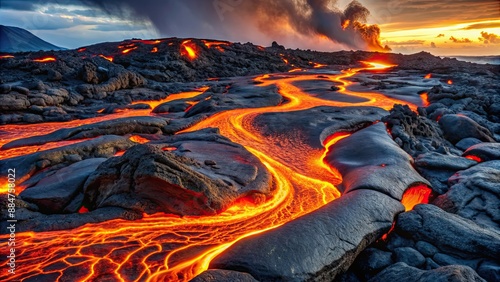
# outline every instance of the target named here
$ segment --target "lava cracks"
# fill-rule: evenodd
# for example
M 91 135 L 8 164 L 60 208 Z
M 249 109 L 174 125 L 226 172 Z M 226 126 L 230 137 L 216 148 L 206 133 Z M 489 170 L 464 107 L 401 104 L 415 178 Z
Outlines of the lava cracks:
M 331 233 L 311 248 L 305 245 L 304 251 L 316 251 L 315 260 L 300 266 L 300 274 L 281 277 L 327 277 L 347 267 L 358 252 L 389 229 L 395 214 L 403 209 L 399 201 L 377 191 L 354 191 L 334 202 L 341 195 L 334 185 L 340 183 L 342 176 L 323 163 L 326 150 L 321 143 L 328 135 L 346 130 L 351 132 L 375 122 L 386 111 L 373 108 L 353 108 L 338 112 L 333 108 L 322 109 L 318 106 L 354 106 L 348 101 L 330 101 L 310 96 L 292 82 L 315 79 L 316 74 L 280 75 L 271 78 L 259 77 L 253 91 L 263 91 L 274 95 L 253 95 L 248 88 L 240 93 L 228 91 L 219 95 L 224 103 L 200 102 L 185 110 L 194 116 L 186 118 L 184 112 L 166 113 L 166 121 L 149 123 L 149 119 L 137 119 L 134 125 L 124 126 L 125 119 L 65 130 L 50 135 L 51 141 L 68 140 L 73 136 L 95 137 L 109 129 L 116 134 L 140 134 L 140 137 L 103 136 L 72 145 L 71 150 L 67 148 L 17 157 L 2 163 L 7 165 L 26 160 L 33 164 L 24 171 L 23 175 L 32 176 L 30 186 L 46 176 L 44 172 L 67 175 L 58 169 L 69 163 L 79 164 L 89 158 L 108 157 L 95 171 L 84 170 L 88 177 L 83 187 L 66 206 L 84 203 L 91 211 L 79 214 L 54 214 L 49 216 L 33 210 L 32 203 L 23 202 L 23 210 L 27 215 L 22 223 L 41 222 L 40 226 L 24 229 L 36 231 L 74 228 L 70 231 L 19 233 L 20 243 L 33 246 L 24 253 L 20 263 L 21 274 L 15 278 L 69 277 L 78 269 L 76 280 L 96 279 L 106 276 L 118 280 L 185 281 L 206 270 L 213 258 L 222 253 L 222 257 L 233 258 L 234 253 L 245 259 L 247 251 L 236 251 L 251 241 L 255 251 L 284 246 L 281 258 L 290 257 L 290 261 L 277 265 L 284 271 L 293 271 L 296 263 L 304 260 L 300 249 L 287 244 L 282 235 L 299 234 L 292 238 L 304 244 L 326 232 Z M 305 145 L 284 147 L 278 141 L 280 135 L 270 137 L 254 122 L 258 116 L 267 113 L 307 114 L 309 109 L 311 113 L 324 111 L 326 118 L 310 128 L 301 128 L 303 133 L 314 133 L 315 142 L 305 139 L 289 143 Z M 366 92 L 355 106 L 375 106 L 387 109 L 398 100 Z M 327 80 L 342 84 L 339 93 L 356 97 L 356 92 L 347 89 L 351 82 L 343 80 L 363 69 L 355 69 L 344 73 L 326 75 Z M 104 150 L 90 150 L 91 143 L 97 148 L 110 137 L 114 142 Z M 328 125 L 357 115 L 365 116 L 340 126 Z M 296 137 L 291 130 L 283 126 L 283 142 Z M 386 206 L 373 213 L 369 205 L 380 200 Z M 274 240 L 253 241 L 252 235 L 261 234 Z M 332 246 L 330 242 L 338 245 L 340 252 L 324 255 Z M 240 108 L 253 101 L 261 101 L 258 107 Z M 26 144 L 39 144 L 38 139 L 28 139 Z M 348 207 L 361 211 L 355 218 Z M 223 259 L 217 258 L 212 265 L 218 267 Z M 349 220 L 356 223 L 337 228 Z M 255 257 L 265 262 L 273 258 Z M 237 265 L 231 258 L 226 265 Z M 277 272 L 270 271 L 265 277 L 273 276 Z M 351 239 L 345 234 L 358 234 Z M 325 143 L 331 145 L 340 138 Z M 47 170 L 32 175 L 41 168 Z M 318 218 L 313 211 L 320 209 Z M 331 221 L 327 227 L 321 223 Z M 329 115 L 340 117 L 337 121 Z

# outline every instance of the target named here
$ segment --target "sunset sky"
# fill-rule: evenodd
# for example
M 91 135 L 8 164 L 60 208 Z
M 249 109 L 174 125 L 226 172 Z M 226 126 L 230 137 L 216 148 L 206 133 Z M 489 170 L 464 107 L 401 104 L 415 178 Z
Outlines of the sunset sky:
M 180 1 L 170 0 L 158 1 L 146 0 L 130 2 L 114 0 L 108 1 L 64 0 L 38 1 L 20 1 L 0 0 L 0 24 L 21 27 L 54 44 L 65 47 L 74 48 L 104 41 L 118 41 L 126 38 L 193 37 L 224 39 L 232 41 L 251 42 L 267 46 L 274 40 L 290 48 L 300 48 L 330 51 L 357 48 L 345 43 L 333 42 L 323 36 L 298 30 L 281 15 L 284 3 L 294 3 L 298 8 L 306 0 L 271 0 L 262 2 L 260 7 L 250 0 L 194 0 Z M 410 0 L 387 1 L 383 0 L 359 0 L 371 13 L 365 21 L 369 24 L 377 24 L 381 29 L 380 40 L 382 44 L 390 46 L 394 52 L 413 53 L 425 50 L 437 55 L 500 55 L 500 0 L 479 1 L 467 0 L 418 1 Z M 343 11 L 350 1 L 344 0 L 335 1 L 311 0 L 310 2 L 328 2 L 328 6 L 334 11 Z M 263 17 L 259 14 L 264 8 L 267 14 Z M 134 3 L 129 6 L 123 5 L 126 2 Z

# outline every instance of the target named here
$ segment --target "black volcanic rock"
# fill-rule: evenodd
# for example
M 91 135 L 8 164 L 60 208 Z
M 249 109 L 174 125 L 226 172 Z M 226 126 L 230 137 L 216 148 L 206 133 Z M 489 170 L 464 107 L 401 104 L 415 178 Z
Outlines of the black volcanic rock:
M 439 124 L 443 131 L 445 138 L 454 144 L 465 138 L 476 138 L 485 142 L 495 142 L 490 131 L 488 129 L 481 126 L 473 120 L 465 116 L 459 115 L 445 115 L 439 120 Z
M 238 108 L 256 108 L 270 106 L 275 106 L 281 104 L 283 101 L 283 97 L 279 94 L 276 86 L 270 86 L 257 89 L 252 86 L 248 86 L 232 85 L 227 93 L 215 93 L 207 99 L 202 100 L 187 110 L 184 117 L 188 118 L 200 114 L 214 114 L 218 112 L 230 110 Z
M 466 158 L 448 154 L 441 154 L 437 152 L 428 152 L 420 155 L 415 159 L 415 163 L 414 165 L 417 171 L 432 184 L 432 189 L 439 194 L 442 194 L 448 191 L 448 179 L 455 173 L 460 170 L 463 170 L 475 165 L 478 162 Z
M 106 158 L 91 158 L 72 164 L 57 171 L 53 174 L 39 181 L 35 186 L 25 189 L 19 196 L 25 201 L 36 204 L 41 212 L 46 214 L 57 213 L 61 213 L 66 206 L 68 206 L 77 194 L 82 191 L 83 185 L 87 178 Z
M 349 267 L 359 252 L 389 229 L 394 216 L 403 209 L 402 205 L 397 201 L 383 194 L 369 190 L 355 190 L 313 212 L 292 221 L 276 229 L 240 240 L 220 255 L 211 261 L 209 269 L 222 269 L 243 271 L 249 273 L 259 281 L 303 281 L 307 280 L 322 281 L 330 281 Z
M 203 138 L 207 135 L 206 131 L 189 133 L 178 135 L 176 142 L 150 145 L 138 145 L 128 150 L 122 157 L 112 158 L 105 162 L 88 178 L 84 188 L 86 198 L 92 209 L 108 206 L 116 206 L 148 213 L 163 212 L 185 215 L 204 215 L 215 214 L 224 210 L 233 202 L 240 197 L 250 197 L 257 202 L 263 201 L 271 192 L 271 179 L 267 170 L 256 157 L 252 155 L 241 146 L 230 142 L 226 139 L 212 132 L 212 140 L 199 140 L 199 134 Z M 214 160 L 217 165 L 205 165 L 205 160 Z
M 430 186 L 428 181 L 419 175 L 412 167 L 412 158 L 400 148 L 396 144 L 387 133 L 384 123 L 378 123 L 367 128 L 361 130 L 339 141 L 333 145 L 327 154 L 325 160 L 334 167 L 342 174 L 343 178 L 342 188 L 344 193 L 361 189 L 369 189 L 378 191 L 396 199 L 401 199 L 404 191 L 410 186 L 422 183 Z
M 482 161 L 499 160 L 500 160 L 500 143 L 480 143 L 469 147 L 464 153 L 463 156 L 465 157 L 470 156 L 474 156 L 479 157 Z
M 254 119 L 253 125 L 257 127 L 264 136 L 278 137 L 285 132 L 296 132 L 295 140 L 300 140 L 314 148 L 322 148 L 322 142 L 329 136 L 337 132 L 349 132 L 357 130 L 367 126 L 380 119 L 388 113 L 384 110 L 376 107 L 335 107 L 321 106 L 305 110 L 288 112 L 263 113 Z
M 459 215 L 464 218 L 472 220 L 479 224 L 489 226 L 498 230 L 500 226 L 500 161 L 488 161 L 458 172 L 449 179 L 450 190 L 447 193 L 438 197 L 433 203 L 445 210 Z
M 448 213 L 437 207 L 429 204 L 430 205 L 418 205 L 411 211 L 399 215 L 396 225 L 398 232 L 416 240 L 420 240 L 433 243 L 439 249 L 453 255 L 470 259 L 477 258 L 484 258 L 497 259 L 500 255 L 500 231 L 478 225 L 472 221 L 461 217 L 457 215 Z
M 210 269 L 203 272 L 191 280 L 189 282 L 213 282 L 222 281 L 255 282 L 259 282 L 253 278 L 250 274 L 236 271 L 228 270 Z
M 42 135 L 19 139 L 13 141 L 5 144 L 2 146 L 2 150 L 25 146 L 44 144 L 48 142 L 53 142 L 65 140 L 73 140 L 90 138 L 102 135 L 114 135 L 139 134 L 154 134 L 161 133 L 164 126 L 168 124 L 168 120 L 163 118 L 143 116 L 136 117 L 132 117 L 122 118 L 104 121 L 80 126 L 71 128 L 63 128 L 46 135 Z
M 474 270 L 467 266 L 456 265 L 446 266 L 426 271 L 410 266 L 402 262 L 393 265 L 387 268 L 373 278 L 367 281 L 372 282 L 401 281 L 399 280 L 403 279 L 408 282 L 484 282 L 485 280 L 480 277 Z
M 442 136 L 441 129 L 432 121 L 414 112 L 406 105 L 395 105 L 391 110 L 389 115 L 382 118 L 382 121 L 386 123 L 391 135 L 397 144 L 410 155 L 415 157 L 422 153 L 436 150 L 439 147 L 452 147 Z

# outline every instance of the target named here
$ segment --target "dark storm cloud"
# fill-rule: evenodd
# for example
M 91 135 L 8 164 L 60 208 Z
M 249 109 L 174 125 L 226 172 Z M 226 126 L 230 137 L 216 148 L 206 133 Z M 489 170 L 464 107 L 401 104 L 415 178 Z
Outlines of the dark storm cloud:
M 237 31 L 245 32 L 247 25 L 257 26 L 262 33 L 276 37 L 286 28 L 290 28 L 295 32 L 307 36 L 324 36 L 335 42 L 357 49 L 384 49 L 379 42 L 380 29 L 375 25 L 366 25 L 366 20 L 370 12 L 359 1 L 352 1 L 343 12 L 336 5 L 336 1 L 324 0 L 299 0 L 295 1 L 283 0 L 227 0 L 203 1 L 195 0 L 177 1 L 171 0 L 161 1 L 144 0 L 140 1 L 130 0 L 126 1 L 120 0 L 83 0 L 88 4 L 93 5 L 113 15 L 138 19 L 149 19 L 163 35 L 203 37 L 227 37 Z M 342 26 L 348 20 L 349 24 Z

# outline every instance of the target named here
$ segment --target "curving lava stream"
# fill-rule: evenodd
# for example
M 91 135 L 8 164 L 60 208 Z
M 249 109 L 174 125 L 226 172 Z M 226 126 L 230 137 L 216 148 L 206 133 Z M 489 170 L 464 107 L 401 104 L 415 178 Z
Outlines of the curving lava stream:
M 142 219 L 133 221 L 115 220 L 94 224 L 89 224 L 70 230 L 46 232 L 25 232 L 16 234 L 16 275 L 9 275 L 3 270 L 0 279 L 22 280 L 35 277 L 41 281 L 187 281 L 208 268 L 209 262 L 239 239 L 274 228 L 312 211 L 339 197 L 341 193 L 333 186 L 341 182 L 341 175 L 322 161 L 329 147 L 349 133 L 338 133 L 325 140 L 324 149 L 311 148 L 307 145 L 296 143 L 297 150 L 282 150 L 272 138 L 265 138 L 251 125 L 255 117 L 263 113 L 303 110 L 318 106 L 375 106 L 390 110 L 395 103 L 409 104 L 408 102 L 391 99 L 381 94 L 353 92 L 347 89 L 353 83 L 345 79 L 362 70 L 376 70 L 388 67 L 383 65 L 369 65 L 363 68 L 350 69 L 339 74 L 323 74 L 323 79 L 342 83 L 338 92 L 347 95 L 367 98 L 367 102 L 353 103 L 324 100 L 311 96 L 292 84 L 296 81 L 318 79 L 318 73 L 291 73 L 258 76 L 255 80 L 261 82 L 257 87 L 275 84 L 288 102 L 277 106 L 261 108 L 237 109 L 218 113 L 186 130 L 192 131 L 209 127 L 218 127 L 221 134 L 242 145 L 261 160 L 273 176 L 274 194 L 268 201 L 256 206 L 242 198 L 230 208 L 218 215 L 201 217 L 189 216 L 181 217 L 165 214 L 144 215 Z M 69 127 L 127 116 L 150 115 L 150 110 L 123 112 L 96 118 L 60 123 L 50 123 L 31 125 L 9 125 L 1 127 L 9 138 L 0 140 L 0 145 L 12 140 L 49 132 L 65 127 Z M 1 159 L 58 146 L 64 143 L 56 143 L 1 151 Z M 169 100 L 198 96 L 201 91 L 170 95 Z M 7 249 L 6 236 L 2 235 L 1 249 Z

